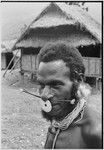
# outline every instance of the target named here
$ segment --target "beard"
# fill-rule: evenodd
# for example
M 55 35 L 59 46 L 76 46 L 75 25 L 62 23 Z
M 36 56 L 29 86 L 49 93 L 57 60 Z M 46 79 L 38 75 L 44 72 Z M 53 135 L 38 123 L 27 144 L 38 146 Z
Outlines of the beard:
M 57 106 L 58 107 L 55 107 L 53 106 L 51 111 L 50 112 L 46 112 L 43 110 L 41 110 L 42 116 L 48 121 L 52 121 L 54 119 L 58 121 L 64 119 L 65 115 L 66 117 L 68 113 L 69 113 L 74 109 L 75 105 L 70 105 L 72 104 L 62 101 L 64 102 L 60 102 Z
M 41 110 L 41 111 L 43 118 L 44 118 L 48 121 L 52 121 L 54 119 L 58 121 L 64 119 L 64 117 L 66 117 L 71 111 L 72 113 L 72 111 L 75 107 L 78 101 L 77 95 L 76 94 L 78 87 L 75 82 L 75 84 L 74 85 L 74 82 L 71 90 L 71 94 L 70 98 L 64 98 L 66 99 L 70 99 L 69 102 L 65 102 L 65 100 L 61 102 L 58 102 L 57 100 L 57 104 L 55 107 L 53 104 L 52 109 L 50 112 L 46 112 L 43 110 Z M 73 100 L 71 99 L 75 99 L 75 104 L 74 105 L 70 104 L 70 100 Z

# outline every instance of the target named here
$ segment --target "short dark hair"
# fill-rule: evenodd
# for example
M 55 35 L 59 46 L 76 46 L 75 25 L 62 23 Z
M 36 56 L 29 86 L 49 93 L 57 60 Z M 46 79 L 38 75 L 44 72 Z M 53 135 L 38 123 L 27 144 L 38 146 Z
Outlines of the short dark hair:
M 38 56 L 39 60 L 39 64 L 41 62 L 49 62 L 57 60 L 63 60 L 66 64 L 66 65 L 69 69 L 70 71 L 69 76 L 70 74 L 70 78 L 73 82 L 74 79 L 78 79 L 80 74 L 83 74 L 83 76 L 85 72 L 85 68 L 83 63 L 83 59 L 77 48 L 76 48 L 72 46 L 71 46 L 65 42 L 57 42 L 55 43 L 49 43 L 44 46 L 40 51 Z

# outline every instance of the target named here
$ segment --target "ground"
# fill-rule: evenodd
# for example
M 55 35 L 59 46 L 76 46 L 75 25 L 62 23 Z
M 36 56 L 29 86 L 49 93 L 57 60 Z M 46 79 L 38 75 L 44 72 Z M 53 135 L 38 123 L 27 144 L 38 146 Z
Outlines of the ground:
M 14 70 L 12 74 L 8 73 L 6 74 L 5 78 L 2 78 L 1 85 L 1 112 L 1 145 L 3 149 L 42 149 L 44 145 L 44 143 L 46 139 L 46 135 L 49 124 L 46 120 L 42 118 L 39 103 L 39 99 L 27 94 L 20 91 L 21 88 L 25 88 L 32 92 L 37 93 L 37 86 L 35 82 L 31 83 L 28 74 L 24 79 L 24 84 L 21 80 L 18 70 Z M 100 116 L 101 110 L 101 92 L 95 91 L 90 97 L 91 103 L 91 107 L 94 107 Z M 2 71 L 3 75 L 4 71 Z

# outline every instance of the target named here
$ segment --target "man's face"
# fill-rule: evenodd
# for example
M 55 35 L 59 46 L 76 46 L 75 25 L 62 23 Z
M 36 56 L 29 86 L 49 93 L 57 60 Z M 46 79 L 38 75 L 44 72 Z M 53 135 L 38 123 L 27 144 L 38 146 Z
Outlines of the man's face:
M 59 102 L 59 100 L 64 100 L 64 101 L 69 99 L 70 100 L 72 84 L 73 84 L 69 77 L 68 76 L 68 72 L 70 72 L 69 68 L 67 67 L 66 66 L 65 62 L 61 60 L 56 60 L 58 61 L 46 62 L 40 62 L 38 70 L 38 79 L 37 79 L 39 83 L 39 93 L 44 101 L 47 101 L 45 100 L 49 99 L 52 105 L 52 110 L 48 113 L 52 116 L 55 116 L 60 115 L 67 105 L 67 103 Z

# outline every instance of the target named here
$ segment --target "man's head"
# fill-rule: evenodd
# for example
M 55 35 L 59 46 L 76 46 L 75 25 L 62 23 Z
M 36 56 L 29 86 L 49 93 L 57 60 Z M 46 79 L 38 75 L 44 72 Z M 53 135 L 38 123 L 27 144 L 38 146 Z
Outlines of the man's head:
M 53 118 L 57 119 L 60 118 L 64 117 L 68 112 L 72 111 L 73 107 L 73 106 L 69 105 L 71 104 L 66 102 L 65 101 L 66 100 L 70 100 L 69 101 L 77 97 L 75 97 L 75 96 L 77 89 L 78 82 L 81 81 L 82 77 L 83 73 L 84 75 L 85 69 L 83 64 L 83 60 L 80 54 L 76 48 L 72 47 L 65 43 L 63 43 L 59 42 L 61 43 L 48 44 L 44 47 L 41 50 L 39 54 L 39 62 L 38 75 L 38 79 L 40 86 L 40 87 L 39 91 L 42 98 L 45 102 L 48 98 L 49 99 L 53 107 L 52 111 L 48 113 L 48 114 L 44 112 L 44 113 L 50 120 Z M 59 100 L 64 100 L 64 101 L 65 102 L 59 102 Z

